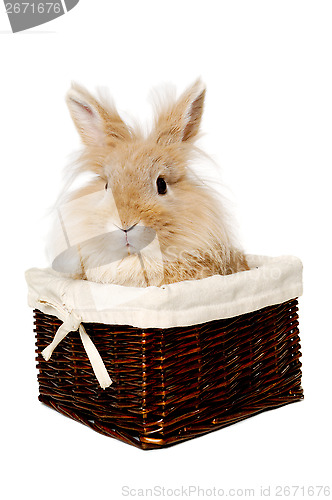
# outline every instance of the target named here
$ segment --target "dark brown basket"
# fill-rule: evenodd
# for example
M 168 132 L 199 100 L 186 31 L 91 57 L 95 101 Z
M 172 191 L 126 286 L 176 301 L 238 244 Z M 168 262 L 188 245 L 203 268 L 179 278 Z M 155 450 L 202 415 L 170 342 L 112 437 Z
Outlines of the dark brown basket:
M 52 340 L 61 323 L 57 318 L 34 310 L 37 341 L 40 399 L 43 403 L 107 436 L 114 437 L 143 449 L 162 448 L 216 430 L 258 413 L 303 399 L 298 324 L 297 299 L 284 303 L 232 318 L 219 320 L 193 326 L 162 329 L 144 329 L 127 326 L 85 323 L 84 327 L 98 350 L 113 381 L 112 385 L 106 390 L 100 389 L 77 332 L 70 333 L 55 350 L 51 360 L 46 362 L 40 353 Z

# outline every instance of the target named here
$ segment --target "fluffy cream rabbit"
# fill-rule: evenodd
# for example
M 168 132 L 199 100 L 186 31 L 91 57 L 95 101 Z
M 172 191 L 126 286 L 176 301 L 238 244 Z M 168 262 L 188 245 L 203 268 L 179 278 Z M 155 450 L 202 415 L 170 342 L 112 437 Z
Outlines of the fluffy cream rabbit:
M 54 239 L 57 257 L 53 263 L 53 267 L 74 277 L 100 282 L 140 287 L 204 278 L 216 274 L 228 274 L 248 269 L 245 257 L 232 240 L 222 200 L 191 171 L 190 162 L 197 153 L 197 149 L 194 145 L 198 135 L 203 108 L 205 93 L 205 86 L 198 80 L 176 100 L 160 106 L 153 129 L 147 137 L 126 125 L 112 104 L 102 97 L 95 98 L 81 86 L 73 85 L 67 96 L 67 103 L 73 120 L 84 144 L 76 172 L 91 171 L 96 177 L 85 186 L 68 195 L 58 211 L 58 230 Z

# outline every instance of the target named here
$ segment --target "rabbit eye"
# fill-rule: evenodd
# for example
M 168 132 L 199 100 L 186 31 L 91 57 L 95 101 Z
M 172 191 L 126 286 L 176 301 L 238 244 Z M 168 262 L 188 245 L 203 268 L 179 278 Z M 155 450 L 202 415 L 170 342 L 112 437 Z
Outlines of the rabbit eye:
M 157 184 L 158 194 L 162 194 L 160 195 L 166 194 L 167 190 L 167 186 L 166 182 L 163 177 L 158 177 L 156 184 Z
M 106 191 L 108 187 L 108 183 L 106 183 L 105 185 L 105 189 Z

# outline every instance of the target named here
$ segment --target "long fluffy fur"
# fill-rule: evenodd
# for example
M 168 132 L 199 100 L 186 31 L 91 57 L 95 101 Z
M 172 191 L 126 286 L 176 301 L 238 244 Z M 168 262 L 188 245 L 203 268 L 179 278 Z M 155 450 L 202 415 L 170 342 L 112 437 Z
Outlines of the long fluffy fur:
M 102 98 L 96 99 L 81 87 L 74 85 L 66 98 L 73 119 L 85 146 L 76 167 L 76 172 L 92 172 L 96 176 L 91 182 L 62 199 L 60 231 L 65 231 L 66 244 L 71 248 L 63 253 L 63 259 L 67 261 L 63 269 L 72 276 L 99 282 L 109 282 L 130 286 L 161 285 L 178 281 L 204 278 L 216 274 L 228 274 L 248 269 L 245 257 L 234 241 L 226 212 L 221 199 L 191 171 L 190 162 L 197 153 L 194 143 L 198 136 L 206 88 L 198 81 L 176 100 L 165 102 L 159 108 L 153 129 L 146 138 L 139 129 L 132 130 L 121 119 L 114 106 Z M 167 194 L 158 194 L 155 182 L 161 176 L 167 183 Z M 129 241 L 136 248 L 143 246 L 139 253 L 124 244 Z M 55 232 L 54 242 L 64 241 L 59 236 Z M 126 233 L 122 230 L 137 224 L 134 228 Z M 112 240 L 108 239 L 110 232 L 115 230 Z M 112 256 L 113 247 L 118 249 Z M 147 244 L 142 246 L 145 237 Z

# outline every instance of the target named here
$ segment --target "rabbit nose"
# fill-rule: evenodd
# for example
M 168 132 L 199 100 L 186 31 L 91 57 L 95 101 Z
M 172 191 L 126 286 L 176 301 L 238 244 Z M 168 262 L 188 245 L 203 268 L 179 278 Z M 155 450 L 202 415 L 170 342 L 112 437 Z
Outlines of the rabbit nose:
M 125 228 L 119 227 L 119 229 L 126 233 L 133 229 L 137 224 L 136 222 L 135 224 L 134 224 L 131 226 L 127 228 Z

